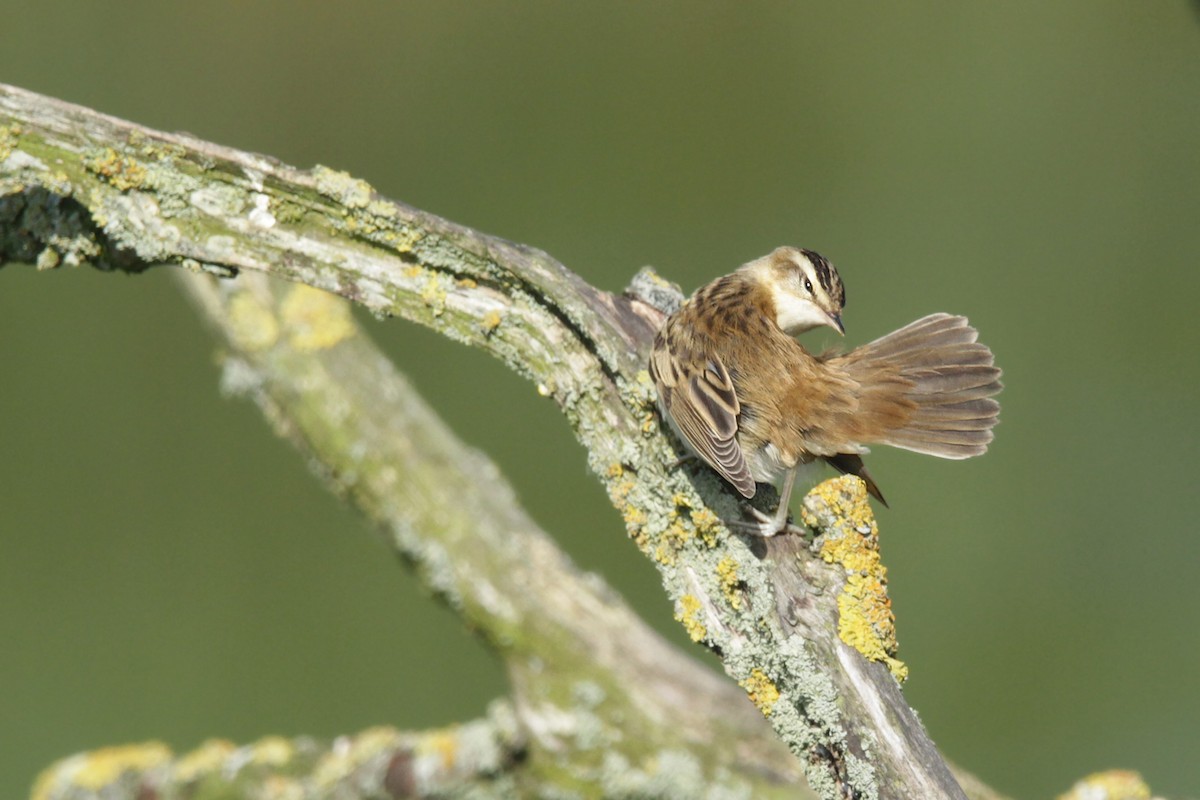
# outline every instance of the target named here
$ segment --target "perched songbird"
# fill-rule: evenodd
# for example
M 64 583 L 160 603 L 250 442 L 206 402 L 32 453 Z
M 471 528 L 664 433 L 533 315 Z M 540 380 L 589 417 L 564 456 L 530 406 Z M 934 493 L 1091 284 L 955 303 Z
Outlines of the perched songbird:
M 938 312 L 847 353 L 810 354 L 793 336 L 824 325 L 844 333 L 841 316 L 846 293 L 835 267 L 815 252 L 784 246 L 700 288 L 663 326 L 656 338 L 650 363 L 662 410 L 689 447 L 748 499 L 755 495 L 757 482 L 773 482 L 783 475 L 780 506 L 774 518 L 761 517 L 757 531 L 770 536 L 784 528 L 797 467 L 819 459 L 864 481 L 869 492 L 887 505 L 860 458 L 870 444 L 884 444 L 950 459 L 961 459 L 985 453 L 998 419 L 999 403 L 993 398 L 1002 388 L 992 354 L 965 318 Z

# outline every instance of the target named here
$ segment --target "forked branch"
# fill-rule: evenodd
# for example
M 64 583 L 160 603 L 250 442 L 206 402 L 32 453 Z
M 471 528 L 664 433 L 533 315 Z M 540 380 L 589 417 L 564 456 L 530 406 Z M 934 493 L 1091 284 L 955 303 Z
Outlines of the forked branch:
M 306 171 L 181 135 L 161 133 L 14 88 L 0 86 L 0 261 L 25 261 L 46 268 L 87 262 L 102 269 L 136 271 L 163 263 L 221 276 L 262 273 L 339 295 L 382 316 L 402 316 L 497 356 L 559 403 L 636 544 L 657 566 L 678 617 L 695 640 L 711 648 L 804 767 L 809 783 L 821 797 L 965 797 L 899 691 L 886 598 L 871 564 L 874 523 L 859 486 L 850 479 L 827 482 L 805 500 L 805 520 L 814 534 L 761 541 L 730 535 L 720 520 L 738 517 L 737 499 L 706 471 L 673 467 L 679 454 L 658 420 L 644 359 L 662 312 L 644 298 L 667 287 L 645 277 L 640 299 L 597 291 L 545 253 L 488 236 L 379 196 L 364 181 L 321 167 Z M 461 550 L 425 535 L 427 529 L 477 530 L 489 556 L 505 552 L 508 531 L 534 530 L 528 520 L 507 518 L 516 504 L 499 502 L 507 490 L 483 460 L 460 487 L 453 475 L 404 461 L 405 420 L 367 415 L 349 440 L 332 435 L 337 405 L 287 376 L 312 367 L 331 377 L 321 388 L 354 385 L 349 373 L 394 377 L 339 308 L 308 293 L 236 281 L 232 291 L 199 284 L 197 294 L 258 381 L 273 360 L 309 358 L 316 367 L 293 364 L 266 382 L 262 402 L 285 409 L 275 417 L 309 449 L 339 487 L 423 566 L 428 579 L 498 646 L 510 667 L 518 721 L 546 753 L 563 746 L 548 709 L 602 706 L 610 692 L 656 709 L 657 728 L 706 729 L 728 750 L 760 747 L 754 725 L 737 711 L 745 703 L 692 668 L 678 665 L 683 681 L 648 662 L 647 653 L 682 664 L 618 620 L 599 640 L 554 615 L 574 613 L 572 588 L 558 607 L 527 607 Z M 534 688 L 547 662 L 573 670 L 589 659 L 603 666 L 566 697 Z M 764 750 L 757 768 L 786 781 L 789 762 Z M 396 447 L 336 454 L 339 443 L 373 440 Z M 531 545 L 551 563 L 560 558 L 546 539 Z M 312 403 L 316 424 L 307 429 L 295 408 Z M 747 769 L 756 759 L 740 755 L 724 763 L 729 770 Z M 402 488 L 395 476 L 405 468 L 421 478 Z M 564 656 L 586 645 L 603 648 L 583 659 Z M 626 674 L 617 669 L 624 658 L 639 666 Z M 379 390 L 368 380 L 355 391 Z

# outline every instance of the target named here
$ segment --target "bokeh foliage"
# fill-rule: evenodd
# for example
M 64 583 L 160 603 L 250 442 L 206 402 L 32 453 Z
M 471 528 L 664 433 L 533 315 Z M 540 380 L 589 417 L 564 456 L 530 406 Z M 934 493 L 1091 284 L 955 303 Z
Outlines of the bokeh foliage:
M 346 168 L 394 198 L 550 252 L 595 284 L 616 290 L 645 262 L 690 288 L 785 241 L 818 249 L 839 265 L 848 287 L 848 342 L 863 342 L 935 309 L 970 315 L 1006 371 L 1003 423 L 987 458 L 953 464 L 880 449 L 870 462 L 894 507 L 880 516 L 911 700 L 943 750 L 999 788 L 1020 796 L 1050 796 L 1093 768 L 1136 767 L 1161 794 L 1196 792 L 1200 606 L 1191 584 L 1198 559 L 1197 426 L 1200 166 L 1200 23 L 1187 3 L 1075 2 L 837 8 L 828 4 L 291 3 L 27 4 L 4 10 L 0 79 L 147 124 L 267 153 L 294 164 Z M 331 735 L 385 722 L 413 728 L 477 716 L 504 683 L 486 654 L 310 476 L 249 405 L 220 399 L 210 339 L 163 271 L 133 277 L 7 267 L 0 275 L 0 642 L 0 794 L 21 796 L 39 767 L 76 749 L 157 737 L 183 749 L 216 734 L 244 741 L 267 733 Z M 624 591 L 662 631 L 683 642 L 651 569 L 630 545 L 554 407 L 495 362 L 398 321 L 371 329 L 460 433 L 504 464 L 530 509 L 578 559 Z

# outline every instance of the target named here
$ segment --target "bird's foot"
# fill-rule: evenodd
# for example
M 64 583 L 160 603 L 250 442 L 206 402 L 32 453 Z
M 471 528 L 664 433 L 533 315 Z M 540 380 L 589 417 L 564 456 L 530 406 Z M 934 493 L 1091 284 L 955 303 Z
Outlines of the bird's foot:
M 750 506 L 742 507 L 749 512 L 754 520 L 726 521 L 726 526 L 734 531 L 755 535 L 766 538 L 775 536 L 781 533 L 802 533 L 801 529 L 791 523 L 788 516 L 788 510 L 786 505 L 781 505 L 780 509 L 773 515 L 768 515 Z

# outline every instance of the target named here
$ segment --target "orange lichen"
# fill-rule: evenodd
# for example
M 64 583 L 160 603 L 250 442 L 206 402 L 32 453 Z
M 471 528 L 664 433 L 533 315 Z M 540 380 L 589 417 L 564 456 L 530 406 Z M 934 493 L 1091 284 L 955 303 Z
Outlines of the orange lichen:
M 141 187 L 144 183 L 147 175 L 146 168 L 134 159 L 120 154 L 112 148 L 105 148 L 100 154 L 86 160 L 82 163 L 89 170 L 103 178 L 116 188 L 122 191 Z

